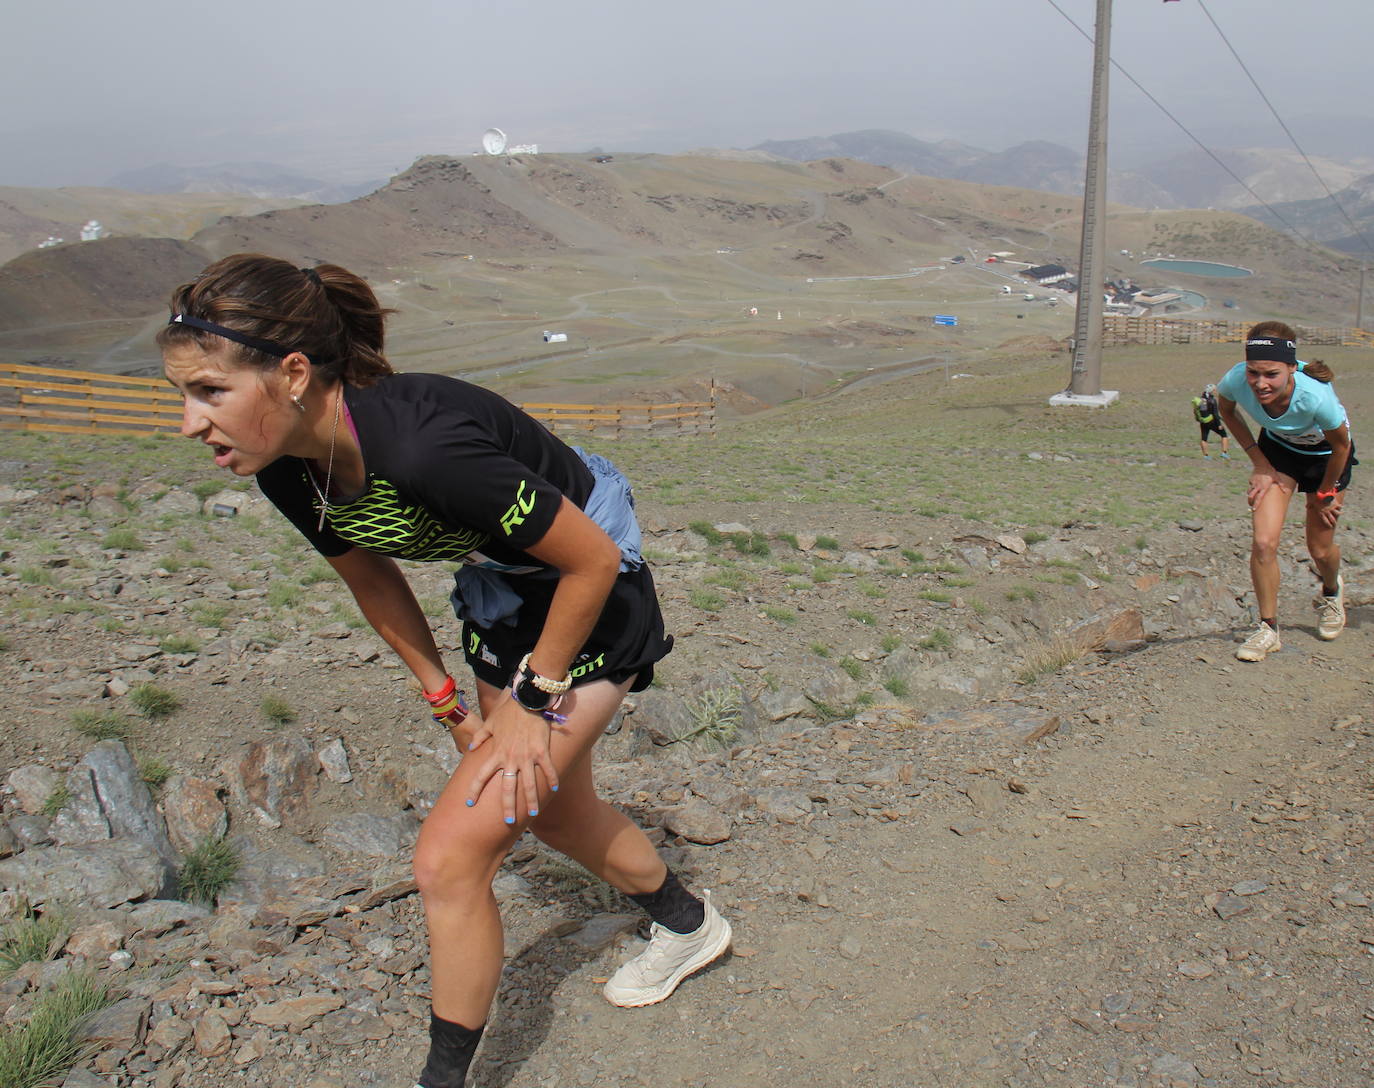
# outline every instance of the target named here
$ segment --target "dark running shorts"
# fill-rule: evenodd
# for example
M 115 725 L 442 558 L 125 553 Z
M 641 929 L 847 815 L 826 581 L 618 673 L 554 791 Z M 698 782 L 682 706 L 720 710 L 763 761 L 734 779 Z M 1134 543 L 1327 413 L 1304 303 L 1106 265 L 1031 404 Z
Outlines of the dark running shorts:
M 1227 437 L 1227 433 L 1219 420 L 1214 420 L 1210 422 L 1200 422 L 1200 436 L 1202 441 L 1206 441 L 1208 437 L 1209 433 L 1216 433 L 1219 437 L 1223 438 Z
M 1327 467 L 1329 453 L 1302 454 L 1280 443 L 1262 428 L 1257 443 L 1275 470 L 1295 480 L 1300 493 L 1313 494 L 1319 489 Z M 1348 462 L 1336 484 L 1337 491 L 1344 491 L 1349 485 L 1353 466 L 1358 463 L 1352 441 Z M 1328 443 L 1318 449 L 1330 449 Z
M 673 639 L 666 635 L 652 576 L 647 564 L 636 571 L 620 572 L 595 627 L 569 670 L 575 685 L 606 679 L 619 683 L 635 676 L 631 691 L 642 691 L 652 683 L 655 663 L 671 652 Z M 532 651 L 541 634 L 558 578 L 518 577 L 510 580 L 523 599 L 515 626 L 499 623 L 488 629 L 465 622 L 462 630 L 463 648 L 467 662 L 477 678 L 498 688 L 506 687 L 523 657 Z

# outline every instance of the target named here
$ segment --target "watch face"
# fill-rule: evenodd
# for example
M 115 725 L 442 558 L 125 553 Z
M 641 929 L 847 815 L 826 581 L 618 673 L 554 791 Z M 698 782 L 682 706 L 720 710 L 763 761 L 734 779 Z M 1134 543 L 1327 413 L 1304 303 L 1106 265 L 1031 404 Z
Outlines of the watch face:
M 538 712 L 547 709 L 552 699 L 550 694 L 537 688 L 528 676 L 521 674 L 514 688 L 514 697 L 522 706 L 529 710 Z

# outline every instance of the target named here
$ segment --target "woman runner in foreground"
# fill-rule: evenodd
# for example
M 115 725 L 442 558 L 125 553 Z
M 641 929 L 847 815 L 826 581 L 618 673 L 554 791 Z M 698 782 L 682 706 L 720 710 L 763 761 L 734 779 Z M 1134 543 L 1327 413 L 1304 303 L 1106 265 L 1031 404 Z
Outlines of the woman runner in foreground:
M 1278 546 L 1289 503 L 1295 490 L 1306 495 L 1306 542 L 1321 589 L 1313 604 L 1318 612 L 1317 635 L 1326 641 L 1338 637 L 1345 625 L 1340 549 L 1333 538 L 1356 457 L 1346 413 L 1331 385 L 1332 371 L 1321 362 L 1303 363 L 1296 358 L 1296 333 L 1283 322 L 1267 321 L 1250 328 L 1245 345 L 1246 361 L 1235 365 L 1217 384 L 1218 407 L 1223 421 L 1253 464 L 1247 495 L 1252 514 L 1251 576 L 1261 623 L 1236 652 L 1237 659 L 1253 663 L 1282 648 L 1276 619 L 1279 584 Z M 1256 440 L 1237 410 L 1239 406 L 1262 428 Z
M 499 983 L 503 944 L 501 920 L 490 882 L 524 828 L 639 902 L 654 920 L 648 949 L 615 972 L 603 991 L 612 1004 L 637 1007 L 666 999 L 684 977 L 723 954 L 731 929 L 710 904 L 686 892 L 636 824 L 596 795 L 590 752 L 628 691 L 643 690 L 668 649 L 651 575 L 640 554 L 630 486 L 609 461 L 568 448 L 534 420 L 492 392 L 450 377 L 393 373 L 382 352 L 385 312 L 364 280 L 335 265 L 304 269 L 258 254 L 224 257 L 173 293 L 171 319 L 159 336 L 167 379 L 184 395 L 182 434 L 210 446 L 216 464 L 239 476 L 255 476 L 263 491 L 338 572 L 370 624 L 413 672 L 437 721 L 449 728 L 464 757 L 421 829 L 413 860 L 429 931 L 432 969 L 431 1046 L 418 1088 L 461 1087 Z M 469 716 L 414 595 L 394 558 L 462 562 L 452 600 L 463 622 L 463 649 L 475 676 L 481 719 Z

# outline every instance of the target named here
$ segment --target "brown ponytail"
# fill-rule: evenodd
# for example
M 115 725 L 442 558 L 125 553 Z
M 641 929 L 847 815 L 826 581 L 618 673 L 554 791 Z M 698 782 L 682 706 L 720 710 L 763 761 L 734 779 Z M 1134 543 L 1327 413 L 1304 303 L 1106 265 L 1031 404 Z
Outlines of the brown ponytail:
M 192 281 L 177 288 L 169 301 L 172 313 L 196 317 L 306 355 L 322 377 L 366 387 L 394 371 L 383 353 L 385 316 L 394 311 L 381 307 L 368 283 L 339 265 L 327 264 L 304 270 L 286 261 L 258 254 L 236 254 L 214 262 Z M 183 324 L 165 326 L 156 339 L 164 347 L 193 343 L 207 351 L 229 349 L 240 364 L 265 368 L 276 364 L 273 355 Z
M 1325 383 L 1331 383 L 1335 377 L 1331 368 L 1321 360 L 1314 360 L 1307 363 L 1302 369 L 1302 373 L 1315 380 Z

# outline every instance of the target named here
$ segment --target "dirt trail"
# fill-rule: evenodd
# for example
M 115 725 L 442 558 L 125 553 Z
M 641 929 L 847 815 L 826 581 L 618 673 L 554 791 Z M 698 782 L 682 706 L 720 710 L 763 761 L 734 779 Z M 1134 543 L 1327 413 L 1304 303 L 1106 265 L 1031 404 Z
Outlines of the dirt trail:
M 657 1084 L 963 1085 L 1369 1084 L 1371 914 L 1358 903 L 1371 890 L 1365 840 L 1370 792 L 1369 610 L 1352 610 L 1352 627 L 1335 644 L 1318 643 L 1308 629 L 1290 629 L 1285 650 L 1257 668 L 1233 661 L 1231 642 L 1215 636 L 1155 645 L 1129 657 L 1067 674 L 1027 699 L 1061 716 L 1060 734 L 1028 747 L 934 736 L 902 722 L 841 740 L 808 734 L 819 776 L 792 784 L 830 799 L 827 813 L 776 837 L 741 833 L 725 846 L 697 850 L 703 882 L 727 876 L 716 896 L 735 921 L 738 952 L 657 1007 L 628 1013 L 603 1004 L 594 986 L 595 964 L 573 975 L 554 998 L 561 1023 L 518 1069 L 508 1066 L 490 1084 L 634 1083 L 651 1068 Z M 847 814 L 823 771 L 843 769 L 865 750 L 880 761 L 915 762 L 910 816 L 888 820 Z M 1238 887 L 1249 895 L 1228 894 L 1213 911 L 1206 897 Z

